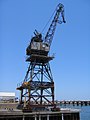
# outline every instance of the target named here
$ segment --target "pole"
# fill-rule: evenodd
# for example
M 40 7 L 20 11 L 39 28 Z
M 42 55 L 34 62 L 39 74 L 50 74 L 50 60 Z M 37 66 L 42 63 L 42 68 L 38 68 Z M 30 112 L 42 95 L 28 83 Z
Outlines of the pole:
M 23 119 L 21 120 L 25 120 L 25 116 L 23 114 Z
M 37 116 L 35 114 L 35 120 L 37 120 Z
M 41 115 L 39 115 L 39 120 L 41 120 Z
M 49 120 L 49 115 L 47 115 L 47 120 Z
M 62 112 L 62 120 L 64 120 L 64 117 Z

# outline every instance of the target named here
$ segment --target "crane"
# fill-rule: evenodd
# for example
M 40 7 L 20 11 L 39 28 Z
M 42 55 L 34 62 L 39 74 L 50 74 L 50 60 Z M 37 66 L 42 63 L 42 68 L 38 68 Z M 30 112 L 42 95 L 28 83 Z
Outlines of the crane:
M 44 110 L 48 107 L 51 106 L 54 108 L 55 108 L 54 95 L 54 79 L 53 81 L 52 73 L 50 67 L 49 61 L 53 59 L 53 56 L 50 56 L 48 55 L 55 31 L 57 23 L 65 23 L 64 14 L 64 8 L 63 4 L 60 3 L 56 8 L 54 17 L 48 30 L 45 36 L 43 37 L 41 36 L 43 35 L 36 30 L 34 32 L 34 37 L 32 37 L 30 42 L 27 48 L 26 49 L 26 53 L 27 57 L 26 61 L 29 62 L 29 65 L 25 78 L 19 87 L 16 89 L 21 91 L 21 98 L 20 102 L 21 106 L 25 106 L 23 110 L 35 111 L 36 110 Z M 26 106 L 22 105 L 24 100 L 25 102 Z M 61 20 L 59 20 L 59 16 L 61 15 Z
M 34 36 L 35 34 L 34 38 L 33 36 L 30 43 L 26 50 L 26 54 L 28 55 L 33 54 L 38 54 L 47 56 L 50 50 L 50 48 L 53 38 L 56 28 L 57 23 L 60 23 L 61 24 L 66 22 L 64 16 L 64 5 L 60 3 L 59 3 L 56 8 L 55 13 L 55 15 L 53 19 L 47 32 L 43 40 L 42 36 L 43 35 L 36 30 L 34 32 Z M 62 20 L 59 20 L 59 16 L 60 16 Z

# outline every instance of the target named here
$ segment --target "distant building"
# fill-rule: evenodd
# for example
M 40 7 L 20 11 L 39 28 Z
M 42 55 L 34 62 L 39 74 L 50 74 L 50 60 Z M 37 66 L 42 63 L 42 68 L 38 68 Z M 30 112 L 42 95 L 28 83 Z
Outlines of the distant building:
M 10 101 L 8 102 L 13 102 L 15 99 L 15 93 L 13 92 L 0 92 L 0 101 L 5 102 Z

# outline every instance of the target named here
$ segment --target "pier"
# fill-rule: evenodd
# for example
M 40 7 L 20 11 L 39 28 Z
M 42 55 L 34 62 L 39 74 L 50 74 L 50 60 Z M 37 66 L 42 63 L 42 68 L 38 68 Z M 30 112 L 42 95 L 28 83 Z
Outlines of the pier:
M 63 105 L 75 105 L 80 106 L 78 105 L 82 106 L 86 106 L 90 105 L 90 101 L 85 101 L 87 100 L 83 101 L 56 101 L 56 104 L 60 105 L 58 104 Z
M 23 112 L 20 110 L 14 109 L 12 110 L 0 110 L 0 120 L 13 120 L 11 119 L 16 120 L 80 120 L 79 111 L 80 110 L 74 109 L 62 109 L 59 111 L 54 112 L 50 111 L 36 112 Z
M 16 120 L 80 120 L 80 115 L 79 117 L 80 110 L 78 109 L 64 108 L 60 108 L 60 111 L 53 111 L 49 110 L 45 111 L 41 111 L 37 112 L 38 111 L 32 112 L 24 112 L 21 110 L 17 109 L 17 107 L 19 103 L 0 103 L 0 120 L 13 120 L 11 119 Z

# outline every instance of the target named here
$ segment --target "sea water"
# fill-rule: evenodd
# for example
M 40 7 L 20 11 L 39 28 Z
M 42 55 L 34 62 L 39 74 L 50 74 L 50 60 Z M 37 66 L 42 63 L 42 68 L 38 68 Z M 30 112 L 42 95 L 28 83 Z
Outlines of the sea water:
M 90 120 L 90 106 L 83 106 L 82 105 L 80 114 L 81 120 Z
M 62 107 L 67 108 L 79 109 L 80 111 L 80 120 L 90 120 L 90 106 L 82 106 L 78 105 L 80 106 L 74 105 L 75 106 L 71 105 L 61 105 L 63 106 L 60 105 L 61 108 L 64 108 Z

